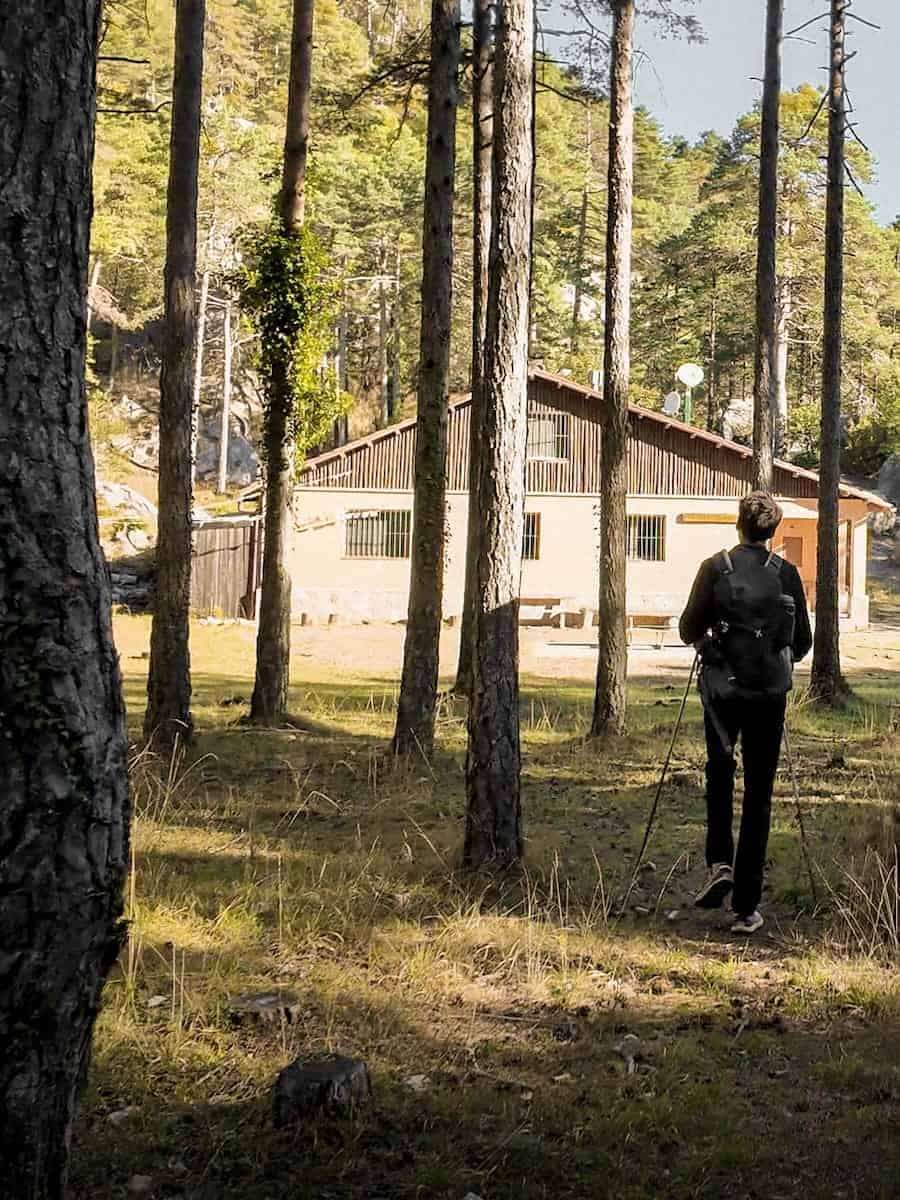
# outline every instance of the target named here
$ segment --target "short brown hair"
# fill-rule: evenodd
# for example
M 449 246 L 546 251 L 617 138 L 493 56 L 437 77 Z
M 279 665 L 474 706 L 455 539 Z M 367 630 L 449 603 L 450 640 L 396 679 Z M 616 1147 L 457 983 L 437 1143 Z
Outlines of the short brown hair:
M 739 505 L 738 530 L 751 542 L 762 542 L 771 538 L 781 521 L 783 512 L 771 493 L 763 491 L 754 491 L 742 498 Z

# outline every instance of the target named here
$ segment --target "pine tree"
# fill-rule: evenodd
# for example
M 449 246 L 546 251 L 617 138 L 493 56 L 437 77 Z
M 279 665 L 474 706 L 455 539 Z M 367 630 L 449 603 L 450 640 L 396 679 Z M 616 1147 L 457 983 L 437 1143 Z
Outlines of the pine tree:
M 783 21 L 783 0 L 767 0 L 764 79 L 761 118 L 759 200 L 757 235 L 756 302 L 756 331 L 754 370 L 753 481 L 755 489 L 771 491 L 774 477 L 773 456 L 773 417 L 777 411 L 778 385 L 778 289 L 776 275 L 776 256 L 778 208 L 779 105 L 781 81 L 781 52 Z
M 4 316 L 0 324 L 0 804 L 0 1130 L 0 1167 L 4 1197 L 63 1200 L 75 1104 L 85 1080 L 103 983 L 123 943 L 122 888 L 128 861 L 129 797 L 126 764 L 127 740 L 118 661 L 112 637 L 108 575 L 99 540 L 85 390 L 87 285 L 99 0 L 22 0 L 3 11 L 0 152 L 0 289 Z
M 599 650 L 592 734 L 597 736 L 624 732 L 626 713 L 626 543 L 627 443 L 630 359 L 630 317 L 633 157 L 632 56 L 635 8 L 633 0 L 614 0 L 610 90 L 604 375 L 601 426 L 601 476 Z
M 423 246 L 422 300 L 412 542 L 408 617 L 394 746 L 396 754 L 432 752 L 438 677 L 443 591 L 444 537 L 453 261 L 453 222 L 457 89 L 460 49 L 460 0 L 433 0 L 432 6 Z
M 828 104 L 828 154 L 825 241 L 825 266 L 820 449 L 815 626 L 811 683 L 814 695 L 829 704 L 838 704 L 847 690 L 840 668 L 838 563 L 841 420 L 843 265 L 844 243 L 844 195 L 846 108 L 844 75 L 845 65 L 845 16 L 850 0 L 831 0 L 830 25 L 830 62 Z
M 290 509 L 294 448 L 291 436 L 291 417 L 294 401 L 289 364 L 281 357 L 275 361 L 267 399 L 264 437 L 266 469 L 263 563 L 256 656 L 256 674 L 249 718 L 259 724 L 274 725 L 284 721 L 287 713 L 290 661 L 291 580 L 286 564 L 287 541 L 290 531 Z M 291 58 L 279 215 L 282 232 L 289 238 L 299 237 L 305 218 L 306 165 L 309 131 L 314 0 L 294 0 Z
M 483 529 L 478 557 L 478 597 L 473 660 L 473 683 L 468 720 L 467 799 L 464 862 L 471 867 L 513 864 L 522 854 L 518 656 L 518 611 L 524 503 L 533 165 L 532 129 L 535 14 L 533 0 L 502 0 L 498 12 L 494 89 L 494 141 L 492 167 L 492 218 L 482 426 L 483 448 L 478 485 L 478 510 Z
M 193 390 L 196 348 L 194 289 L 196 270 L 197 210 L 205 0 L 177 0 L 169 180 L 167 198 L 167 246 L 165 276 L 165 312 L 160 387 L 158 533 L 156 552 L 156 576 L 144 734 L 158 752 L 168 758 L 178 740 L 191 737 L 189 627 L 191 555 L 192 451 Z
M 781 94 L 781 39 L 785 10 L 784 0 L 768 0 L 766 15 L 766 66 L 762 88 L 762 119 L 760 127 L 760 210 L 756 231 L 756 343 L 754 363 L 754 487 L 763 492 L 771 492 L 774 478 L 773 453 L 773 417 L 778 407 L 778 283 L 775 276 L 775 248 L 778 241 L 778 186 L 779 102 Z
M 482 443 L 481 416 L 483 405 L 485 339 L 489 280 L 488 275 L 491 228 L 491 170 L 493 127 L 493 16 L 494 0 L 475 0 L 473 11 L 473 81 L 472 104 L 473 128 L 473 227 L 471 396 L 469 443 L 469 489 L 464 596 L 460 634 L 459 657 L 454 691 L 468 697 L 471 692 L 473 641 L 478 590 L 477 571 L 480 529 L 477 501 L 480 456 Z

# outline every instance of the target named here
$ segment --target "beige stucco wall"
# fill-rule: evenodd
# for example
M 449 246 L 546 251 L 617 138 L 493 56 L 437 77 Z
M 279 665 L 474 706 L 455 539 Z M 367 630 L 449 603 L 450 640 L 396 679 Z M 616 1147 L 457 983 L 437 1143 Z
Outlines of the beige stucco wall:
M 344 515 L 350 511 L 412 508 L 409 492 L 355 492 L 300 488 L 294 495 L 295 534 L 289 554 L 294 618 L 315 621 L 403 620 L 406 615 L 410 560 L 345 558 Z M 666 557 L 664 562 L 628 561 L 627 578 L 630 611 L 675 614 L 682 609 L 700 561 L 737 541 L 732 524 L 687 524 L 677 520 L 681 513 L 735 517 L 736 501 L 727 499 L 629 497 L 628 513 L 665 516 Z M 540 559 L 522 563 L 522 601 L 567 597 L 573 608 L 592 605 L 597 592 L 599 498 L 588 496 L 541 495 L 526 498 L 526 512 L 541 513 Z M 445 617 L 458 616 L 462 605 L 468 497 L 462 493 L 448 494 L 448 537 L 445 562 Z M 862 501 L 841 501 L 841 518 L 854 520 L 852 619 L 865 624 L 868 608 L 864 590 L 866 562 L 866 507 Z M 782 501 L 786 519 L 780 533 L 804 537 L 804 562 L 815 562 L 815 501 Z

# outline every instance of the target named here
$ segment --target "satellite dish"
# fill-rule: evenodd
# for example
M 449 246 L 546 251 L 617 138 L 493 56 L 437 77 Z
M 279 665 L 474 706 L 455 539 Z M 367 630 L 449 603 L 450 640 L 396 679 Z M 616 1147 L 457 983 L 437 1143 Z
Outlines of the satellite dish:
M 676 379 L 688 388 L 692 389 L 698 386 L 703 382 L 704 376 L 703 369 L 698 365 L 694 363 L 684 363 L 676 370 Z
M 665 396 L 663 402 L 662 410 L 666 415 L 673 416 L 679 412 L 681 405 L 681 397 L 680 393 L 676 391 L 672 391 Z

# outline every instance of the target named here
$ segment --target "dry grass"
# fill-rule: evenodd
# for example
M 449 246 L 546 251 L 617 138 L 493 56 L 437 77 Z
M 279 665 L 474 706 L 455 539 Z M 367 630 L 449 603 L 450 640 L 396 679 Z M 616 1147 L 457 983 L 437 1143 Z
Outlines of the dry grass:
M 692 702 L 645 872 L 624 917 L 617 910 L 638 845 L 680 682 L 660 679 L 635 686 L 630 735 L 605 752 L 586 740 L 591 690 L 585 683 L 529 682 L 524 699 L 527 871 L 498 881 L 462 875 L 456 868 L 463 812 L 464 721 L 459 704 L 444 703 L 435 758 L 398 768 L 386 754 L 397 684 L 385 674 L 342 676 L 297 653 L 294 701 L 306 724 L 302 731 L 252 731 L 236 723 L 250 689 L 252 628 L 198 627 L 193 643 L 199 737 L 189 759 L 166 771 L 143 754 L 135 760 L 134 867 L 127 898 L 133 937 L 105 993 L 86 1108 L 75 1139 L 73 1193 L 77 1200 L 120 1197 L 133 1174 L 151 1176 L 154 1196 L 198 1200 L 461 1197 L 722 1197 L 893 1196 L 897 1177 L 896 1101 L 900 1098 L 900 987 L 890 938 L 876 938 L 893 893 L 861 867 L 875 855 L 900 774 L 892 722 L 893 678 L 863 680 L 850 713 L 824 716 L 798 696 L 790 714 L 814 861 L 831 890 L 822 911 L 813 912 L 798 848 L 789 780 L 778 780 L 765 936 L 748 944 L 731 937 L 721 915 L 696 914 L 688 902 L 702 870 L 699 711 Z M 324 1123 L 290 1136 L 272 1130 L 267 1093 L 274 1076 L 292 1057 L 341 1051 L 366 1058 L 375 1084 L 376 1107 L 353 1122 Z M 275 986 L 293 988 L 301 1002 L 296 1022 L 265 1030 L 231 1023 L 228 996 Z M 118 627 L 132 717 L 139 724 L 147 623 L 129 619 Z M 626 1032 L 641 1039 L 633 1074 L 616 1048 Z M 419 1073 L 429 1077 L 422 1094 L 403 1085 Z M 847 909 L 855 887 L 870 898 Z

